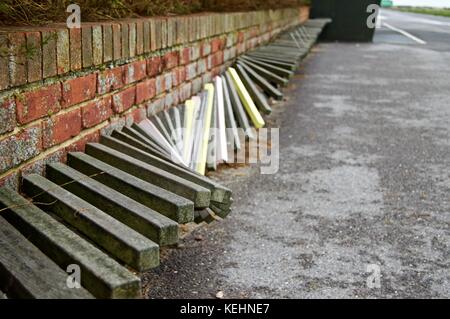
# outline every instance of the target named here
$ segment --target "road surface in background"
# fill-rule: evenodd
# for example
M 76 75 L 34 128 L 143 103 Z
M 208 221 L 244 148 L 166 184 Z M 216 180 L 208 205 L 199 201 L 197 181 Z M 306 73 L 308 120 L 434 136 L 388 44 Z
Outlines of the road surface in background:
M 405 31 L 427 42 L 422 45 L 400 33 L 384 27 L 377 31 L 374 44 L 322 43 L 316 47 L 286 91 L 287 101 L 276 106 L 268 124 L 280 128 L 280 171 L 274 175 L 260 175 L 257 167 L 227 169 L 215 175 L 224 179 L 234 191 L 234 212 L 225 220 L 196 231 L 183 242 L 160 267 L 145 276 L 145 288 L 150 298 L 214 298 L 219 290 L 227 298 L 361 298 L 368 297 L 391 298 L 411 298 L 450 297 L 450 42 L 449 19 L 383 10 L 382 14 L 391 26 Z M 379 268 L 380 288 L 373 280 Z

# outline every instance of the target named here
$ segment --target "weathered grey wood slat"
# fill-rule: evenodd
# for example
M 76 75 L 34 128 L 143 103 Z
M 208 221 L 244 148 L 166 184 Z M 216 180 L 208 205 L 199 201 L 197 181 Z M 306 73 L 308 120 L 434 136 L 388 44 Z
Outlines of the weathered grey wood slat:
M 228 87 L 225 76 L 221 75 L 222 80 L 222 84 L 224 99 L 225 123 L 227 130 L 227 141 L 230 145 L 229 146 L 229 152 L 234 153 L 234 149 L 240 150 L 241 146 L 241 141 L 240 143 L 239 135 L 237 129 L 237 125 L 232 106 L 229 94 Z M 232 156 L 229 156 L 229 160 L 231 160 Z
M 166 217 L 147 207 L 85 175 L 72 168 L 60 163 L 56 163 L 47 165 L 47 175 L 49 179 L 58 184 L 63 185 L 62 187 L 113 217 L 161 246 L 175 244 L 178 240 L 178 224 Z
M 210 127 L 208 143 L 207 156 L 206 165 L 208 169 L 215 170 L 217 169 L 216 153 L 217 151 L 217 134 L 216 136 L 217 128 L 217 94 L 215 94 L 214 97 L 214 101 L 212 106 L 211 115 Z
M 5 293 L 3 293 L 0 289 L 0 299 L 7 299 L 7 297 Z
M 249 93 L 259 110 L 265 114 L 269 114 L 273 111 L 272 110 L 268 103 L 267 99 L 258 89 L 247 73 L 242 66 L 243 65 L 236 65 L 236 69 L 241 78 L 242 81 L 246 87 Z
M 193 221 L 193 216 L 194 206 L 193 202 L 180 196 L 165 190 L 159 187 L 144 181 L 138 178 L 86 154 L 85 153 L 69 153 L 67 164 L 71 167 L 113 189 L 162 214 L 179 223 L 183 224 Z
M 173 107 L 169 109 L 170 118 L 171 117 L 172 118 L 177 138 L 178 144 L 177 144 L 180 154 L 182 154 L 183 150 L 183 129 L 182 122 L 179 109 L 177 107 Z
M 64 270 L 71 264 L 77 264 L 81 270 L 81 285 L 98 298 L 139 298 L 141 294 L 139 279 L 113 259 L 71 230 L 34 205 L 30 205 L 29 201 L 10 189 L 0 188 L 0 208 L 10 207 L 2 215 L 30 241 Z
M 252 62 L 245 60 L 244 62 L 257 73 L 265 78 L 270 81 L 278 84 L 284 86 L 286 86 L 289 82 L 288 80 L 279 76 L 274 73 L 269 71 L 264 68 L 257 65 Z M 242 61 L 242 58 L 237 60 Z
M 63 299 L 89 299 L 93 297 L 84 288 L 76 289 L 71 289 L 67 286 L 66 281 L 69 275 L 61 269 L 42 252 L 30 242 L 17 230 L 0 215 L 0 289 L 6 292 L 10 298 Z
M 207 207 L 206 209 L 200 210 L 195 211 L 195 223 L 199 224 L 203 222 L 207 223 L 209 224 L 216 220 L 215 219 L 211 212 Z
M 85 236 L 101 247 L 115 258 L 125 263 L 131 267 L 139 271 L 146 271 L 159 265 L 159 246 L 134 230 L 118 221 L 102 211 L 54 183 L 39 175 L 33 174 L 24 178 L 23 183 L 24 189 L 28 195 L 32 197 L 36 196 L 35 201 L 41 203 L 36 205 L 52 212 L 57 216 L 76 229 Z
M 229 95 L 232 107 L 240 127 L 245 131 L 246 136 L 252 139 L 256 138 L 254 135 L 248 119 L 247 114 L 242 103 L 234 86 L 233 81 L 228 73 L 226 73 L 225 76 Z
M 143 135 L 132 127 L 124 127 L 120 133 L 125 134 L 134 138 L 147 145 L 147 148 L 151 149 L 156 154 L 154 155 L 163 156 L 169 158 L 170 158 L 170 154 L 167 153 L 166 150 L 159 145 L 155 142 Z
M 246 57 L 244 56 L 240 58 L 243 59 L 264 68 L 269 71 L 282 77 L 288 78 L 292 77 L 294 73 L 285 69 L 276 66 L 272 64 L 253 59 L 250 57 Z
M 298 66 L 300 61 L 296 59 L 288 59 L 275 54 L 270 54 L 265 52 L 261 52 L 253 51 L 246 54 L 247 55 L 253 57 L 259 57 L 287 63 L 294 64 L 297 66 Z
M 211 200 L 222 202 L 223 201 L 227 201 L 231 195 L 231 190 L 210 179 L 195 172 L 187 168 L 181 167 L 173 163 L 157 157 L 145 152 L 145 150 L 140 148 L 129 145 L 123 142 L 108 136 L 102 135 L 100 139 L 100 143 L 108 147 L 151 165 L 206 188 L 210 190 L 211 194 Z
M 167 158 L 171 159 L 170 158 L 170 153 L 168 153 L 165 147 L 165 146 L 162 145 L 150 135 L 143 129 L 138 125 L 135 123 L 133 123 L 131 127 L 135 132 L 137 132 L 146 139 L 151 141 L 155 143 L 160 146 L 161 150 L 162 148 L 166 155 L 167 153 Z
M 293 63 L 281 62 L 280 61 L 268 58 L 264 58 L 256 56 L 252 56 L 253 59 L 256 60 L 271 64 L 272 64 L 290 71 L 295 71 L 297 67 L 297 65 Z
M 165 171 L 161 169 L 120 152 L 101 144 L 95 143 L 89 143 L 86 147 L 86 153 L 96 158 L 105 162 L 141 179 L 188 199 L 194 202 L 195 208 L 204 208 L 209 206 L 211 195 L 210 190 L 204 187 Z
M 283 93 L 280 91 L 268 81 L 264 78 L 255 72 L 243 61 L 238 61 L 237 64 L 242 66 L 246 72 L 247 72 L 257 85 L 261 87 L 268 95 L 280 101 L 283 97 Z

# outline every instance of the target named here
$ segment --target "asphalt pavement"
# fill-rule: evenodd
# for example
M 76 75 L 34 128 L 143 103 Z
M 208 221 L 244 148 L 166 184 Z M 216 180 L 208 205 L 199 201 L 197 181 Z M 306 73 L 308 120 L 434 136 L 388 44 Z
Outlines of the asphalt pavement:
M 161 266 L 144 276 L 144 289 L 149 298 L 214 298 L 220 290 L 226 298 L 425 298 L 450 297 L 450 25 L 450 19 L 386 11 L 382 11 L 386 23 L 426 42 L 422 44 L 399 32 L 382 26 L 377 32 L 374 43 L 319 43 L 305 61 L 286 91 L 286 101 L 276 105 L 269 121 L 271 127 L 280 127 L 280 171 L 273 175 L 261 175 L 257 166 L 222 169 L 212 176 L 231 186 L 234 193 L 234 212 L 225 220 L 194 231 L 179 247 L 168 250 Z

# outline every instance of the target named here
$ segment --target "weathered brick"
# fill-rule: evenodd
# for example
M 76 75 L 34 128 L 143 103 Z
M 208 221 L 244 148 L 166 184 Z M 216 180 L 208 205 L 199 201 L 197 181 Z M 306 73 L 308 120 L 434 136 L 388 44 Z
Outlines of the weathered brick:
M 100 94 L 104 94 L 109 92 L 120 88 L 124 86 L 123 79 L 123 67 L 114 67 L 116 68 L 106 70 L 99 73 L 97 77 L 97 92 Z
M 62 96 L 60 83 L 56 83 L 48 86 L 35 88 L 35 89 L 18 94 L 16 96 L 17 119 L 20 124 L 25 124 L 53 113 L 60 111 L 60 101 Z
M 236 47 L 230 47 L 232 48 L 225 49 L 224 52 L 224 61 L 228 61 L 234 59 L 236 56 Z
M 127 110 L 132 107 L 135 103 L 136 93 L 136 86 L 135 88 L 134 86 L 129 88 L 115 94 L 112 98 L 112 103 L 114 112 L 119 113 L 121 113 Z
M 20 175 L 18 171 L 14 171 L 0 179 L 0 186 L 3 187 L 7 187 L 9 188 L 17 191 L 19 188 L 19 181 Z
M 41 36 L 40 32 L 27 32 L 26 35 L 27 51 L 33 53 L 28 57 L 27 62 L 27 79 L 29 83 L 36 81 L 42 80 L 42 59 L 41 40 Z
M 188 82 L 189 83 L 184 83 L 179 89 L 179 96 L 180 102 L 183 102 L 190 98 L 192 94 L 192 83 Z
M 66 153 L 73 152 L 84 152 L 86 144 L 98 142 L 100 139 L 100 131 L 96 131 L 84 136 L 78 140 L 72 143 L 64 149 Z
M 21 32 L 14 32 L 9 34 L 8 33 L 9 41 L 10 60 L 9 62 L 9 73 L 10 77 L 11 85 L 15 86 L 23 84 L 27 82 L 26 61 L 25 52 L 26 54 L 26 38 L 25 33 Z
M 146 119 L 146 109 L 145 107 L 141 107 L 134 110 L 129 114 L 128 114 L 126 119 L 127 125 L 131 125 L 134 123 L 139 123 Z
M 175 88 L 176 87 L 181 84 L 186 80 L 186 71 L 185 67 L 178 67 L 172 71 L 172 84 Z
M 200 56 L 200 46 L 196 45 L 198 46 L 193 46 L 189 49 L 191 49 L 190 54 L 190 61 L 196 61 Z
M 70 55 L 69 50 L 70 52 L 69 29 L 58 29 L 56 33 L 57 35 L 56 41 L 57 63 L 57 73 L 62 74 L 66 73 L 70 71 Z
M 146 64 L 146 60 L 142 60 L 124 65 L 123 68 L 124 83 L 129 84 L 140 80 L 146 77 L 147 75 Z
M 166 53 L 163 57 L 163 67 L 165 70 L 169 70 L 179 65 L 178 64 L 179 55 L 178 51 L 173 51 Z
M 144 50 L 144 26 L 143 21 L 137 21 L 136 24 L 136 55 L 140 55 L 143 54 Z
M 0 174 L 38 155 L 42 149 L 42 131 L 41 124 L 39 123 L 21 131 L 17 134 L 0 140 Z
M 136 38 L 137 40 L 136 33 L 136 23 L 132 22 L 130 22 L 129 24 L 128 22 L 129 36 L 129 56 L 132 57 L 136 56 Z
M 174 93 L 176 92 L 171 92 L 167 94 L 166 94 L 164 98 L 165 100 L 164 104 L 165 108 L 168 108 L 177 104 L 178 102 L 178 96 Z
M 130 57 L 129 42 L 129 28 L 127 23 L 121 23 L 121 56 L 124 60 L 125 59 Z
M 83 67 L 89 67 L 93 65 L 93 59 L 92 38 L 92 30 L 91 26 L 82 26 L 82 53 Z
M 46 149 L 51 147 L 62 143 L 79 134 L 82 126 L 81 121 L 81 111 L 79 108 L 69 112 L 53 116 L 43 122 L 43 147 Z
M 0 134 L 2 134 L 11 131 L 15 128 L 16 124 L 16 106 L 15 102 L 14 97 L 10 96 L 6 97 L 1 97 L 0 100 Z
M 150 22 L 148 21 L 144 21 L 143 24 L 143 52 L 145 53 L 149 53 L 151 50 L 151 40 L 150 35 L 151 37 L 150 26 Z
M 93 49 L 92 52 L 92 57 L 94 65 L 99 65 L 103 63 L 103 43 L 102 26 L 100 25 L 96 25 L 92 26 L 92 45 Z
M 94 126 L 108 119 L 113 114 L 112 107 L 111 97 L 109 96 L 95 101 L 92 101 L 82 107 L 81 113 L 82 119 L 82 124 L 83 128 L 89 128 Z
M 216 38 L 211 41 L 211 53 L 214 53 L 220 50 L 222 50 L 224 42 L 224 40 L 219 38 Z
M 6 89 L 9 85 L 9 63 L 7 54 L 0 54 L 0 90 Z M 6 34 L 0 34 L 0 50 L 4 52 L 8 52 L 8 38 Z
M 82 68 L 82 50 L 81 48 L 82 44 L 82 40 L 81 29 L 79 28 L 71 28 L 70 31 L 70 62 L 71 70 L 73 71 L 78 70 Z
M 151 102 L 152 103 L 147 103 L 146 108 L 147 106 L 147 117 L 151 117 L 158 113 L 164 109 L 164 101 L 165 103 L 164 97 L 163 97 L 156 100 Z
M 21 170 L 21 175 L 24 176 L 32 174 L 37 174 L 42 175 L 45 173 L 46 165 L 50 163 L 65 162 L 67 157 L 67 152 L 63 149 L 58 149 L 41 159 L 35 160 L 28 164 L 24 166 Z
M 184 65 L 189 63 L 190 61 L 190 55 L 191 49 L 188 47 L 182 49 L 179 54 L 179 65 Z
M 203 74 L 202 75 L 202 84 L 204 85 L 208 83 L 212 82 L 212 74 L 211 72 L 207 72 Z
M 212 47 L 210 43 L 206 41 L 204 41 L 201 45 L 200 53 L 202 57 L 209 56 L 207 55 L 211 54 Z
M 170 72 L 168 73 L 166 73 L 163 75 L 164 79 L 164 86 L 166 91 L 170 91 L 170 90 L 172 87 L 172 73 Z
M 148 79 L 144 81 L 137 84 L 136 89 L 136 104 L 139 104 L 145 101 L 152 99 L 156 94 L 156 82 L 154 78 L 150 79 Z
M 190 80 L 197 76 L 197 62 L 193 62 L 195 63 L 190 63 L 190 64 L 186 66 L 186 80 Z
M 121 36 L 122 35 L 121 26 L 120 24 L 114 24 L 112 25 L 113 39 L 113 59 L 116 60 L 121 59 L 122 55 L 122 51 Z
M 192 94 L 196 94 L 201 91 L 203 83 L 202 82 L 202 77 L 196 77 L 192 82 Z
M 210 56 L 211 57 L 211 61 L 209 65 L 208 64 L 208 69 L 211 69 L 222 64 L 223 64 L 224 60 L 224 55 L 223 51 L 219 51 Z
M 103 62 L 108 62 L 112 60 L 113 60 L 113 33 L 111 24 L 105 24 L 101 27 L 103 27 Z
M 162 75 L 160 75 L 155 78 L 156 94 L 157 96 L 165 91 L 165 85 L 164 76 Z
M 207 71 L 207 58 L 204 58 L 197 61 L 197 74 L 202 74 Z
M 162 71 L 163 64 L 162 63 L 161 57 L 157 56 L 158 57 L 154 57 L 147 60 L 147 73 L 148 77 L 154 77 L 160 74 Z
M 245 33 L 243 32 L 238 32 L 237 37 L 237 42 L 240 43 L 244 42 L 245 37 Z
M 63 82 L 62 87 L 62 103 L 63 107 L 68 107 L 91 99 L 95 97 L 96 91 L 96 80 L 97 82 L 96 73 L 80 77 L 74 78 Z

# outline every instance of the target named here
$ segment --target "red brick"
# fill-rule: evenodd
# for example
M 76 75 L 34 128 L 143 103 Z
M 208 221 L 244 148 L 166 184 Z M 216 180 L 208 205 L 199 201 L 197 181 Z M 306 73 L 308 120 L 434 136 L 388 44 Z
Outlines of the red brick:
M 134 110 L 128 115 L 126 121 L 128 125 L 130 125 L 134 123 L 139 123 L 146 119 L 146 109 L 145 107 L 141 107 Z
M 83 137 L 77 141 L 65 148 L 66 153 L 73 152 L 84 152 L 86 144 L 98 142 L 100 139 L 100 131 L 96 131 Z
M 69 112 L 51 117 L 43 122 L 43 147 L 46 149 L 64 142 L 71 138 L 76 136 L 80 133 L 82 125 L 81 116 L 81 109 L 76 109 Z
M 0 186 L 3 187 L 7 187 L 9 188 L 17 191 L 19 188 L 19 174 L 18 170 L 7 175 L 0 179 Z
M 109 96 L 99 100 L 90 102 L 82 108 L 81 112 L 82 120 L 82 124 L 83 128 L 89 128 L 94 126 L 106 120 L 113 115 L 111 97 Z
M 125 84 L 129 84 L 140 80 L 146 77 L 146 61 L 144 60 L 140 60 L 142 61 L 139 61 L 122 66 L 123 70 L 123 76 L 124 82 Z
M 90 74 L 90 75 L 79 77 L 63 82 L 62 87 L 63 106 L 68 107 L 94 98 L 96 93 L 96 85 L 97 79 L 96 74 Z
M 156 95 L 158 95 L 162 93 L 166 90 L 165 83 L 165 77 L 162 75 L 160 75 L 155 78 Z
M 209 55 L 210 54 L 211 54 L 212 47 L 210 43 L 205 41 L 205 42 L 202 43 L 200 49 L 200 53 L 201 57 L 204 57 Z
M 81 46 L 81 29 L 79 28 L 71 28 L 70 31 L 70 66 L 72 71 L 81 69 L 82 65 Z
M 180 52 L 179 61 L 179 65 L 184 65 L 189 63 L 190 61 L 190 56 L 191 48 L 183 48 Z
M 152 79 L 148 79 L 144 81 L 137 84 L 136 89 L 136 104 L 139 104 L 145 101 L 149 100 L 155 96 L 156 92 L 156 87 L 155 80 L 153 77 Z
M 0 134 L 11 131 L 15 128 L 16 124 L 16 107 L 14 97 L 10 96 L 5 98 L 0 98 Z
M 36 81 L 42 80 L 42 59 L 41 40 L 41 36 L 40 32 L 27 32 L 26 35 L 27 44 L 27 48 L 33 52 L 33 54 L 27 58 L 27 77 L 29 83 Z
M 237 42 L 240 43 L 244 42 L 245 37 L 245 33 L 243 32 L 238 32 L 237 38 Z
M 38 155 L 42 149 L 42 130 L 41 123 L 39 123 L 21 131 L 17 134 L 0 140 L 0 174 Z
M 16 32 L 8 34 L 11 56 L 14 62 L 9 64 L 10 68 L 9 72 L 11 80 L 11 85 L 15 86 L 27 83 L 26 57 L 25 59 L 26 39 L 25 33 L 19 32 Z
M 163 66 L 164 70 L 168 70 L 178 66 L 178 60 L 179 56 L 178 51 L 173 51 L 166 53 L 163 58 Z
M 216 38 L 211 41 L 211 53 L 214 53 L 222 49 L 224 45 L 224 43 L 222 39 Z
M 123 67 L 115 67 L 117 68 L 109 69 L 99 73 L 97 77 L 97 92 L 100 94 L 104 94 L 109 92 L 120 88 L 124 86 L 123 79 Z
M 223 51 L 219 51 L 215 53 L 211 56 L 211 63 L 210 68 L 212 68 L 216 67 L 220 65 L 224 62 L 224 55 Z
M 192 89 L 192 84 L 190 82 L 183 84 L 179 89 L 179 98 L 180 102 L 184 102 L 185 101 L 189 98 L 191 97 Z
M 59 149 L 46 156 L 42 159 L 36 160 L 24 166 L 21 170 L 21 175 L 24 176 L 31 174 L 38 174 L 43 175 L 45 171 L 46 167 L 46 165 L 50 163 L 61 162 L 66 162 L 67 154 L 65 150 L 66 149 Z
M 135 103 L 136 91 L 136 87 L 133 86 L 118 93 L 114 95 L 113 96 L 112 100 L 113 110 L 117 113 L 121 113 L 127 110 L 132 107 Z
M 57 112 L 61 109 L 60 105 L 61 95 L 61 83 L 57 83 L 46 87 L 42 87 L 16 95 L 17 119 L 20 124 L 25 124 L 50 114 Z
M 162 73 L 162 64 L 161 57 L 157 56 L 159 57 L 154 57 L 148 60 L 147 61 L 147 75 L 150 77 L 154 77 Z
M 176 87 L 181 84 L 186 80 L 186 71 L 185 67 L 178 67 L 172 71 L 172 84 L 175 88 Z

